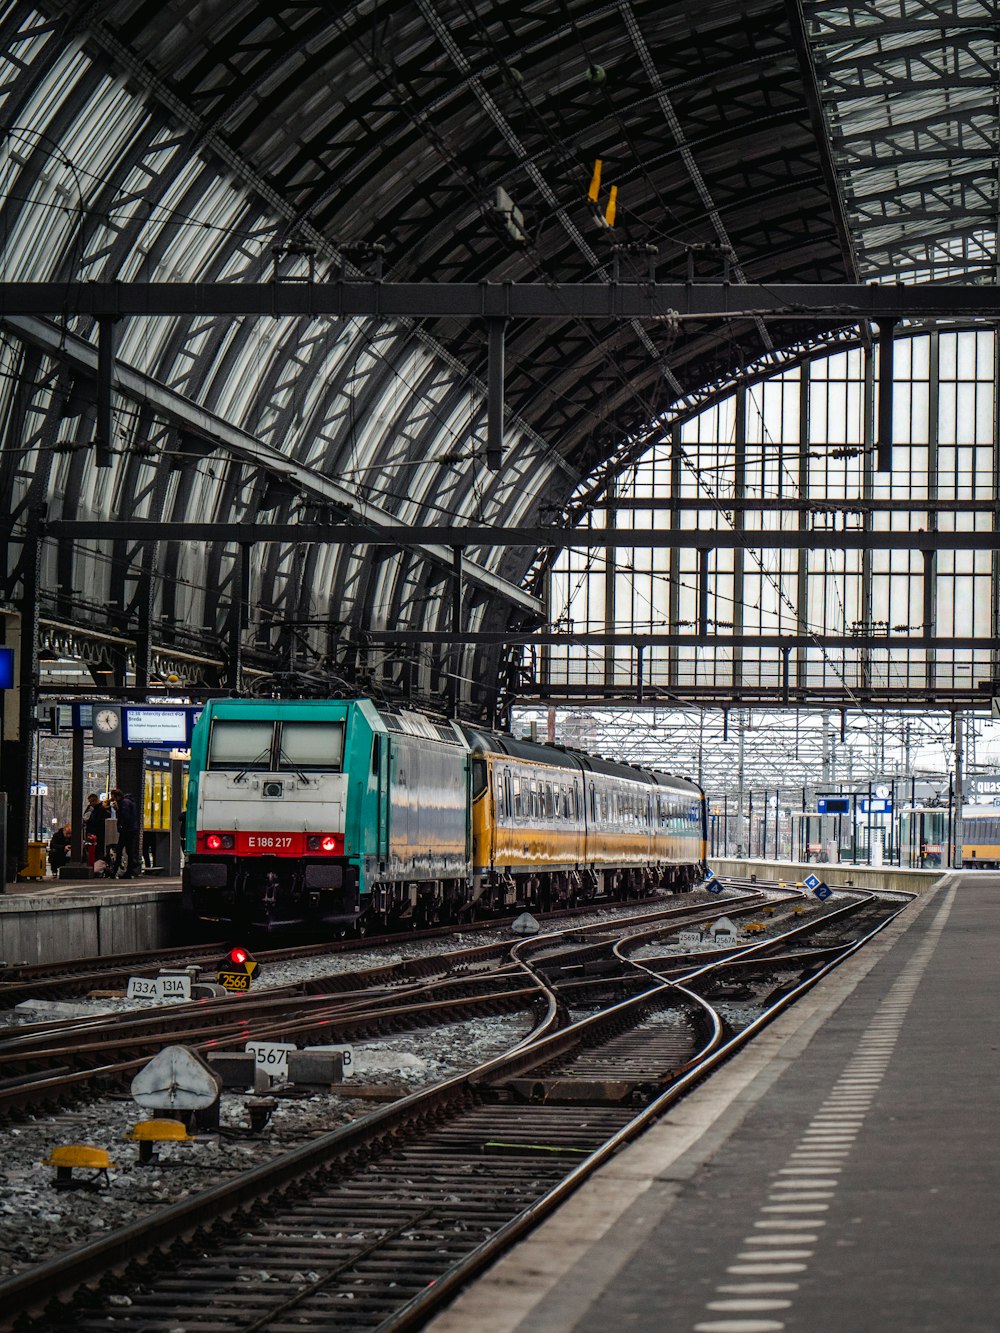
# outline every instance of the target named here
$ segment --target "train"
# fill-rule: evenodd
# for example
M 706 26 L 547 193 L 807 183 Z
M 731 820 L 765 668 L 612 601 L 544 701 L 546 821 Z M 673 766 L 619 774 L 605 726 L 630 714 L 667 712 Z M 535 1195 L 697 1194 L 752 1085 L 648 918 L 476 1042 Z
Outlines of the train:
M 629 898 L 657 889 L 683 892 L 704 877 L 706 866 L 706 802 L 701 788 L 694 782 L 602 758 L 359 698 L 344 700 L 212 700 L 205 706 L 192 737 L 186 820 L 186 862 L 182 874 L 182 901 L 188 918 L 259 930 L 304 927 L 343 933 L 461 920 L 518 906 L 543 910 L 595 898 Z
M 962 819 L 962 862 L 965 869 L 979 866 L 992 869 L 1000 868 L 1000 809 L 985 807 L 965 807 Z

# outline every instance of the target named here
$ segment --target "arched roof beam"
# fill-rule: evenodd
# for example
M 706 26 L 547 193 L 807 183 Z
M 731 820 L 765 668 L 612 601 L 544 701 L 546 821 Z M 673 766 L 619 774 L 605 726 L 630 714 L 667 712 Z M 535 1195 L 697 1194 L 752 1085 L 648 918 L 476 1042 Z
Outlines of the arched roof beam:
M 150 405 L 168 421 L 202 436 L 236 457 L 292 481 L 303 494 L 341 509 L 357 520 L 378 529 L 394 522 L 392 514 L 376 505 L 358 500 L 352 492 L 336 481 L 302 465 L 228 421 L 119 361 L 116 366 L 115 389 L 137 403 Z M 91 344 L 39 318 L 12 318 L 4 321 L 14 332 L 53 355 L 96 376 L 97 350 Z M 467 576 L 469 581 L 525 612 L 539 616 L 543 611 L 539 600 L 479 565 L 470 561 Z M 423 556 L 434 563 L 451 567 L 452 555 L 447 547 L 428 545 L 420 548 Z

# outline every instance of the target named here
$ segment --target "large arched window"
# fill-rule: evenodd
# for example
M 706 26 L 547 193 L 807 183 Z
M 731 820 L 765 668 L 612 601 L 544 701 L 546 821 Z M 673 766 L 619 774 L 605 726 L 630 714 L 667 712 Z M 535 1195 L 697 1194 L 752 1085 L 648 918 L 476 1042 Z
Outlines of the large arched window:
M 592 527 L 717 529 L 734 544 L 700 553 L 689 548 L 571 548 L 562 553 L 548 578 L 552 622 L 567 631 L 636 635 L 642 644 L 559 644 L 544 651 L 534 665 L 540 693 L 571 699 L 576 692 L 708 703 L 773 703 L 782 690 L 792 703 L 944 704 L 995 677 L 990 640 L 997 630 L 998 556 L 990 550 L 865 549 L 860 533 L 994 530 L 998 492 L 997 341 L 992 331 L 909 333 L 896 341 L 892 471 L 878 471 L 874 437 L 878 395 L 876 361 L 861 348 L 827 355 L 738 391 L 675 427 L 616 480 L 614 491 L 588 518 Z M 766 543 L 774 531 L 817 535 L 821 549 L 776 549 Z

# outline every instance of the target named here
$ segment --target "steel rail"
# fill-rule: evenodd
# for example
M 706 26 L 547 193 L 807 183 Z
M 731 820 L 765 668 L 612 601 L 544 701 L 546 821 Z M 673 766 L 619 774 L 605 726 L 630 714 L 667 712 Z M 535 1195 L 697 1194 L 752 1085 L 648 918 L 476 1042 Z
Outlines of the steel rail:
M 60 1294 L 96 1280 L 100 1275 L 149 1255 L 151 1250 L 216 1223 L 226 1224 L 237 1215 L 293 1185 L 300 1177 L 322 1170 L 334 1155 L 359 1150 L 381 1135 L 397 1135 L 410 1117 L 443 1113 L 448 1105 L 464 1103 L 475 1091 L 572 1054 L 589 1038 L 600 1041 L 630 1019 L 638 1022 L 650 1004 L 663 1004 L 669 995 L 679 995 L 702 1012 L 712 1012 L 706 1001 L 676 983 L 664 982 L 595 1016 L 424 1091 L 416 1093 L 258 1167 L 238 1179 L 170 1207 L 138 1224 L 25 1272 L 0 1285 L 0 1318 L 11 1320 L 43 1310 Z M 901 903 L 894 913 L 781 998 L 735 1037 L 720 1042 L 716 1023 L 705 1044 L 706 1054 L 683 1072 L 647 1106 L 545 1194 L 512 1219 L 379 1326 L 383 1331 L 414 1328 L 479 1270 L 544 1217 L 616 1151 L 758 1031 L 893 920 L 906 906 Z M 516 946 L 521 953 L 529 942 Z
M 908 904 L 902 903 L 899 909 L 863 938 L 846 947 L 839 956 L 782 997 L 743 1030 L 715 1048 L 704 1060 L 684 1074 L 604 1145 L 567 1175 L 554 1189 L 496 1232 L 405 1307 L 378 1326 L 376 1333 L 400 1333 L 420 1327 L 430 1313 L 444 1305 L 469 1281 L 530 1232 L 569 1197 L 622 1147 L 626 1145 L 794 1003 L 890 924 Z

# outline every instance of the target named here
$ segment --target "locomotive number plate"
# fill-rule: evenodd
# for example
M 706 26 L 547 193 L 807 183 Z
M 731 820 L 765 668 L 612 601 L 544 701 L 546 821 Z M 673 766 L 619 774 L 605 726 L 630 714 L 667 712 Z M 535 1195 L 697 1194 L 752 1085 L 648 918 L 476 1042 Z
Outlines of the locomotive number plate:
M 258 856 L 262 855 L 283 856 L 287 857 L 303 855 L 305 850 L 305 833 L 273 831 L 240 831 L 236 832 L 236 851 L 238 855 Z

